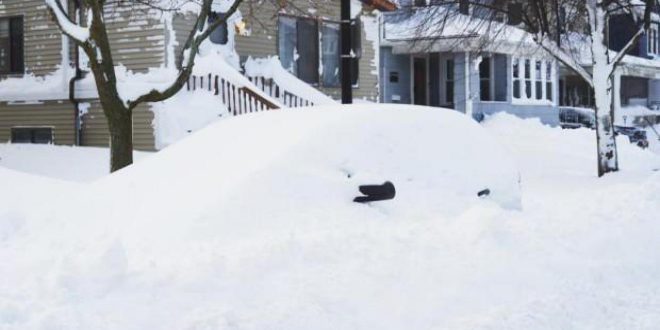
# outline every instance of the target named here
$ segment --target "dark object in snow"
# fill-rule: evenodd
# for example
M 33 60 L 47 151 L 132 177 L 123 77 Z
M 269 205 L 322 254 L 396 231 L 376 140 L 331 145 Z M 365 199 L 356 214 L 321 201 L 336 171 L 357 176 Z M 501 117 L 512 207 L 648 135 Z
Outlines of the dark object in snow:
M 366 203 L 376 201 L 381 201 L 394 199 L 396 193 L 395 186 L 390 182 L 388 181 L 381 185 L 363 185 L 359 187 L 360 192 L 367 196 L 360 196 L 356 197 L 353 201 L 357 203 Z
M 478 197 L 485 197 L 489 196 L 491 192 L 490 189 L 485 189 L 483 190 L 478 192 Z
M 614 126 L 615 135 L 621 134 L 627 136 L 630 142 L 630 143 L 634 144 L 643 149 L 648 148 L 649 144 L 646 131 L 645 131 L 640 128 L 634 127 Z

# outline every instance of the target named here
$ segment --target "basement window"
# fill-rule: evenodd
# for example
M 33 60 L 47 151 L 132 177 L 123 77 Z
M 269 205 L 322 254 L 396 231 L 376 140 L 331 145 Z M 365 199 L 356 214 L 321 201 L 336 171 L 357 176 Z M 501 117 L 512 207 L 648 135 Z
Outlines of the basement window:
M 23 17 L 14 17 L 12 18 L 0 18 L 0 74 L 19 74 L 24 72 L 24 60 L 23 47 L 24 43 L 23 30 Z
M 11 130 L 11 142 L 14 143 L 41 144 L 51 144 L 53 141 L 53 131 L 52 127 L 12 127 Z

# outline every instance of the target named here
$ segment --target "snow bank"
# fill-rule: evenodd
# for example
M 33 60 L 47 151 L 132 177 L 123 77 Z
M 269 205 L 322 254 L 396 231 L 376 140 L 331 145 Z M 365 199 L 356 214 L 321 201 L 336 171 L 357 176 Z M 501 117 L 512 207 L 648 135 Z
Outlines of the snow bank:
M 620 144 L 624 171 L 599 180 L 595 176 L 594 132 L 586 130 L 563 131 L 503 114 L 488 119 L 484 130 L 457 112 L 401 106 L 361 105 L 344 110 L 303 109 L 254 114 L 220 121 L 134 166 L 89 185 L 74 186 L 0 169 L 0 180 L 17 186 L 0 185 L 0 328 L 13 329 L 297 329 L 526 329 L 591 328 L 634 329 L 653 328 L 660 323 L 660 279 L 657 210 L 660 191 L 659 157 L 628 145 Z M 517 173 L 508 156 L 512 155 L 523 172 L 523 210 L 508 210 L 466 193 L 487 179 L 517 187 Z M 359 184 L 391 179 L 400 190 L 396 200 L 360 206 L 350 202 Z M 39 186 L 36 196 L 27 194 Z M 500 142 L 511 152 L 501 151 Z
M 107 148 L 80 147 L 27 144 L 0 144 L 0 167 L 55 179 L 78 182 L 89 182 L 104 176 L 109 172 L 109 152 Z M 134 157 L 137 163 L 152 153 L 144 152 L 134 152 Z
M 230 115 L 226 107 L 218 96 L 208 91 L 200 90 L 193 92 L 186 92 L 180 93 L 169 99 L 163 102 L 154 103 L 151 109 L 154 114 L 154 123 L 155 147 L 159 150 L 164 148 L 174 143 L 219 119 L 228 117 Z

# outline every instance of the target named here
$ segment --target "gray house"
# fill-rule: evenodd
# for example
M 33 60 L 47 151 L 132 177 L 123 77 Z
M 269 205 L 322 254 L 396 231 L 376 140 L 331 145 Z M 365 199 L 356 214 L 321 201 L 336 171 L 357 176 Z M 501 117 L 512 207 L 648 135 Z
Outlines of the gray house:
M 507 24 L 508 17 L 484 18 L 495 14 L 479 8 L 460 8 L 455 4 L 428 5 L 416 6 L 412 1 L 403 1 L 401 8 L 395 12 L 384 14 L 381 24 L 380 83 L 381 103 L 404 103 L 449 108 L 460 111 L 479 119 L 486 115 L 503 111 L 525 118 L 536 117 L 548 124 L 554 125 L 558 124 L 559 79 L 557 62 L 531 40 L 529 35 L 522 30 Z
M 60 32 L 44 0 L 0 0 L 0 143 L 46 143 L 88 146 L 107 146 L 109 142 L 107 124 L 85 58 L 70 39 Z M 245 111 L 246 104 L 252 104 L 254 94 L 269 92 L 282 103 L 278 107 L 309 105 L 308 95 L 293 95 L 311 89 L 299 88 L 290 91 L 263 77 L 250 77 L 253 81 L 241 81 L 240 91 L 230 95 L 228 87 L 223 84 L 243 73 L 241 67 L 250 59 L 279 56 L 284 67 L 293 75 L 296 82 L 323 94 L 324 98 L 339 97 L 339 34 L 340 6 L 338 1 L 320 1 L 312 3 L 304 0 L 283 1 L 244 1 L 239 8 L 242 16 L 238 22 L 226 23 L 211 36 L 210 42 L 233 49 L 237 54 L 235 72 L 226 69 L 223 77 L 211 72 L 203 72 L 189 81 L 192 91 L 205 86 L 219 96 L 216 102 Z M 175 59 L 196 21 L 194 12 L 163 12 L 132 1 L 107 1 L 107 28 L 115 63 L 134 74 L 160 70 L 177 70 Z M 390 0 L 362 0 L 353 9 L 353 86 L 355 99 L 374 101 L 378 99 L 378 12 L 397 8 Z M 134 145 L 136 149 L 147 150 L 158 149 L 157 133 L 158 119 L 152 104 L 139 106 L 134 113 Z M 61 1 L 71 17 L 81 17 L 78 0 Z M 241 27 L 249 33 L 234 33 Z

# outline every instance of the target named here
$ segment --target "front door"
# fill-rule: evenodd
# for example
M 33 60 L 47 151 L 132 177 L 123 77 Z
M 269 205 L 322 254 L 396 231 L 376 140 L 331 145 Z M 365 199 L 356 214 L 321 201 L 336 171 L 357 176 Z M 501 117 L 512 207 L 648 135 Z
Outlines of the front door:
M 428 97 L 427 93 L 428 89 L 427 68 L 427 61 L 426 57 L 413 57 L 413 98 L 414 104 L 419 105 L 428 105 Z

